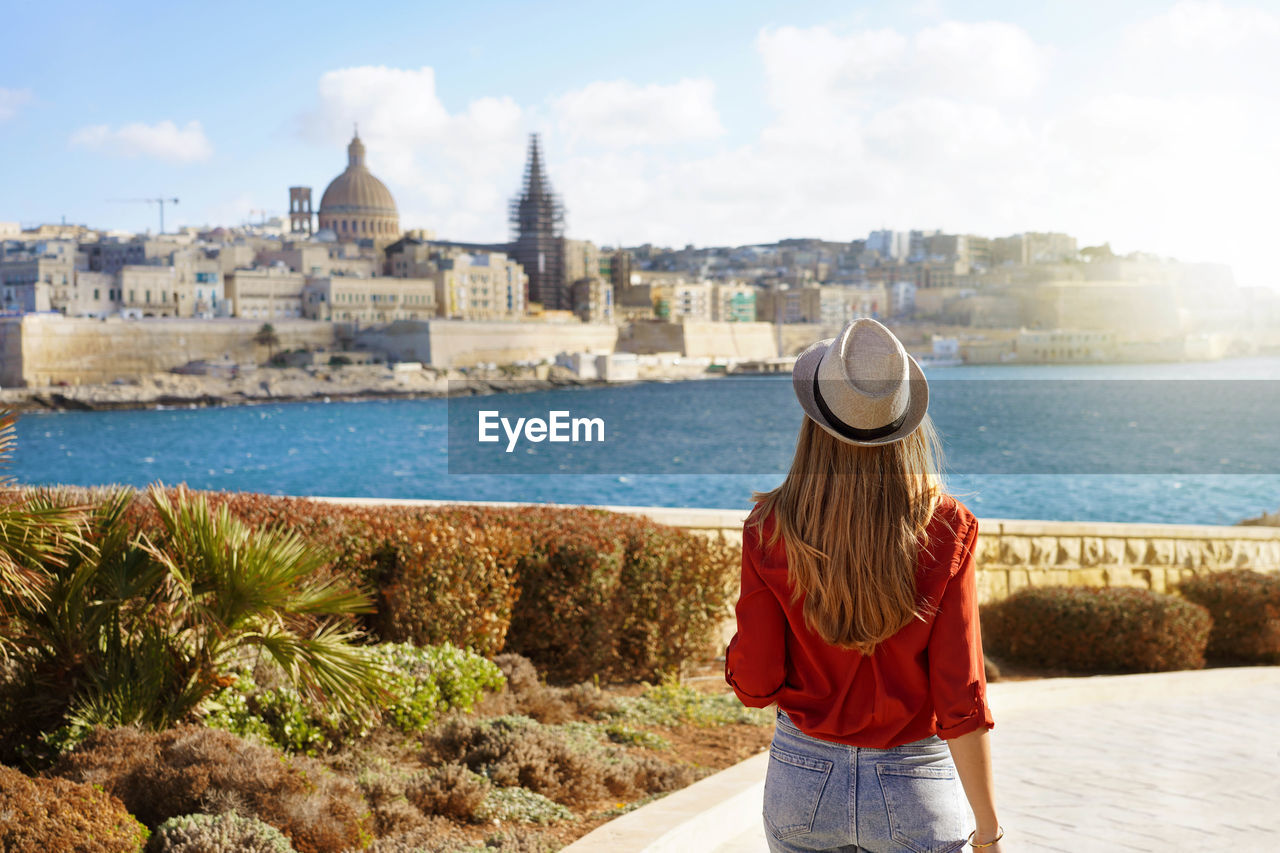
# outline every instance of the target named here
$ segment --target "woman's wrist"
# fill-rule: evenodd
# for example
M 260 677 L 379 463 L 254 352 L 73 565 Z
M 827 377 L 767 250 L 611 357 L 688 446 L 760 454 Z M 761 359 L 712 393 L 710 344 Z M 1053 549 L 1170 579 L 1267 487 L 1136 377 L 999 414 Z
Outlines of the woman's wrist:
M 989 823 L 985 822 L 979 822 L 973 836 L 974 841 L 981 843 L 990 841 L 998 836 L 1000 832 L 1000 827 L 998 821 L 993 821 Z
M 1003 830 L 998 824 L 994 824 L 989 828 L 980 825 L 968 838 L 969 843 L 975 847 L 984 847 L 991 846 L 1003 836 Z

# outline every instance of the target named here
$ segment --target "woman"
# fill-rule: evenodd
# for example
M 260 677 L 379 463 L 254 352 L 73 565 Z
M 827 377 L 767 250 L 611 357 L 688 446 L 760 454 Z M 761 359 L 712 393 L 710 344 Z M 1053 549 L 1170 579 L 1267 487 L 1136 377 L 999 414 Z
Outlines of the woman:
M 926 414 L 929 388 L 919 367 L 889 330 L 871 319 L 850 322 L 837 338 L 814 344 L 797 359 L 792 382 L 805 414 L 790 472 L 779 488 L 753 497 L 758 502 L 746 521 L 736 633 L 726 654 L 726 679 L 746 706 L 779 706 L 765 786 L 764 822 L 771 851 L 911 851 L 937 853 L 972 847 L 998 853 L 1001 831 L 995 814 L 988 733 L 991 728 L 978 623 L 974 559 L 978 523 L 970 512 L 941 488 L 936 435 Z M 968 799 L 974 822 L 962 807 L 961 788 Z

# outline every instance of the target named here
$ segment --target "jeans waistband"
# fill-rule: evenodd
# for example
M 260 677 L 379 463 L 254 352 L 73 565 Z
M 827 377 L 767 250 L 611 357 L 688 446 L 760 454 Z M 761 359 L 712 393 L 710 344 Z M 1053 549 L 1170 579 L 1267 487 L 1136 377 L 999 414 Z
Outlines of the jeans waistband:
M 825 740 L 805 733 L 796 724 L 785 711 L 779 708 L 777 712 L 777 724 L 787 730 L 790 735 L 800 737 L 816 743 L 835 748 L 860 749 L 876 752 L 887 752 L 895 750 L 910 752 L 930 751 L 945 745 L 945 741 L 934 734 L 921 739 L 885 749 L 870 747 L 859 747 L 834 741 Z

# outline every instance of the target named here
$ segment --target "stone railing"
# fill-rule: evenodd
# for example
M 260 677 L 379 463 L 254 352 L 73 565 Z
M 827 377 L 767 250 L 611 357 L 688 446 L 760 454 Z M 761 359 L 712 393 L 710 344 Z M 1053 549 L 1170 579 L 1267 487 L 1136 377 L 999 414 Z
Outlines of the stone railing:
M 1027 585 L 1132 586 L 1167 592 L 1182 580 L 1200 573 L 1235 568 L 1249 568 L 1261 571 L 1280 571 L 1280 528 L 981 519 L 977 556 L 981 601 L 997 600 Z M 695 509 L 652 507 L 606 506 L 602 509 L 645 516 L 655 521 L 709 535 L 723 534 L 728 540 L 740 542 L 746 510 Z M 388 503 L 430 505 L 457 503 L 446 501 L 422 501 L 344 498 L 327 500 L 346 503 Z

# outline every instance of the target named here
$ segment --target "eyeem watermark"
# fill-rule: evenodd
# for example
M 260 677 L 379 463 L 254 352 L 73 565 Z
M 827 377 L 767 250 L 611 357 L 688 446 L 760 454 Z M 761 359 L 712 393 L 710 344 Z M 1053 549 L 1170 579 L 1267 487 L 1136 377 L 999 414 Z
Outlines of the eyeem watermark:
M 518 417 L 514 423 L 496 410 L 480 410 L 478 414 L 478 441 L 482 443 L 496 443 L 502 440 L 499 430 L 506 435 L 506 453 L 512 453 L 522 437 L 533 444 L 547 441 L 555 443 L 588 443 L 605 441 L 605 424 L 603 418 L 574 418 L 568 410 L 549 410 L 547 419 Z

